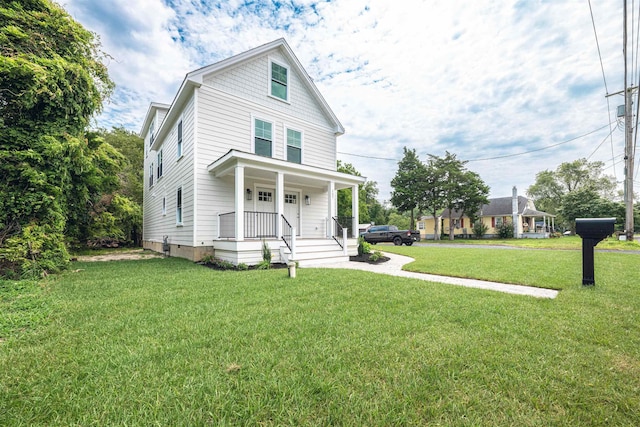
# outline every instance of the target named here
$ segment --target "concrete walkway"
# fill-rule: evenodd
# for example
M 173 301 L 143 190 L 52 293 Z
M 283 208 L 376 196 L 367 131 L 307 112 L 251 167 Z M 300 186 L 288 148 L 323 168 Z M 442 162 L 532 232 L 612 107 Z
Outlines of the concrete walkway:
M 405 277 L 440 283 L 484 289 L 508 293 L 531 296 L 539 298 L 555 298 L 559 292 L 555 290 L 519 285 L 499 283 L 480 280 L 451 277 L 423 273 L 411 272 L 402 270 L 402 266 L 414 261 L 413 258 L 385 252 L 384 255 L 390 258 L 389 261 L 378 264 L 372 264 L 348 261 L 322 265 L 322 268 L 337 268 L 354 269 L 396 276 Z

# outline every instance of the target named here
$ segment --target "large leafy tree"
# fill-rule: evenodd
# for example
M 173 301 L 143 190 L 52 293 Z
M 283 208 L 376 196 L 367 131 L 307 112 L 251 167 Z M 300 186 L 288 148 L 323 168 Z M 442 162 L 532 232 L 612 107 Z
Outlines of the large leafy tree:
M 359 218 L 359 223 L 368 223 L 380 217 L 380 214 L 383 210 L 381 205 L 377 199 L 378 193 L 377 182 L 368 180 L 363 184 L 359 186 L 358 202 Z M 338 191 L 338 217 L 352 217 L 352 194 L 350 189 L 343 189 Z M 362 176 L 351 163 L 344 163 L 338 160 L 337 165 L 337 171 L 353 175 Z
M 425 191 L 425 183 L 427 171 L 425 165 L 421 162 L 416 153 L 415 149 L 409 149 L 403 148 L 404 153 L 403 157 L 398 163 L 398 169 L 395 176 L 390 183 L 393 189 L 391 196 L 391 203 L 401 212 L 410 212 L 411 221 L 410 226 L 411 230 L 415 228 L 414 212 L 420 205 L 424 197 Z
M 625 212 L 625 208 L 623 203 L 613 201 L 600 196 L 592 187 L 583 187 L 565 194 L 562 199 L 562 203 L 558 211 L 569 225 L 571 230 L 575 232 L 575 218 L 581 218 L 616 217 L 616 222 L 619 226 L 624 224 Z
M 564 197 L 568 194 L 578 190 L 588 188 L 594 191 L 598 196 L 612 201 L 616 195 L 616 185 L 615 178 L 604 174 L 604 163 L 598 161 L 589 163 L 585 158 L 560 164 L 555 171 L 546 170 L 539 172 L 536 176 L 536 182 L 527 189 L 528 196 L 534 199 L 537 208 L 550 213 L 558 213 Z
M 79 182 L 80 189 L 74 191 L 78 197 L 70 205 L 65 234 L 71 243 L 81 246 L 118 246 L 122 244 L 140 244 L 142 223 L 142 172 L 143 140 L 133 133 L 120 128 L 116 128 L 109 132 L 102 130 L 87 133 L 88 145 L 93 149 L 87 154 L 88 163 L 82 175 L 72 182 Z
M 449 213 L 449 224 L 452 224 L 453 211 L 457 211 L 462 216 L 466 215 L 474 221 L 482 205 L 488 202 L 489 187 L 483 181 L 478 174 L 465 168 L 466 162 L 458 159 L 456 155 L 447 151 L 442 158 L 431 154 L 427 168 L 429 177 L 426 188 L 426 196 L 423 202 L 425 207 L 429 207 L 436 217 L 435 212 L 441 208 L 447 208 Z M 454 240 L 454 234 L 449 232 L 449 239 Z M 434 235 L 439 235 L 434 229 Z
M 91 145 L 83 135 L 92 115 L 100 111 L 103 101 L 113 87 L 103 63 L 96 37 L 76 22 L 60 7 L 49 0 L 4 1 L 0 5 L 0 172 L 5 185 L 0 186 L 0 275 L 33 276 L 62 269 L 67 265 L 68 255 L 65 245 L 64 232 L 69 214 L 78 198 L 85 196 L 85 171 L 91 168 Z

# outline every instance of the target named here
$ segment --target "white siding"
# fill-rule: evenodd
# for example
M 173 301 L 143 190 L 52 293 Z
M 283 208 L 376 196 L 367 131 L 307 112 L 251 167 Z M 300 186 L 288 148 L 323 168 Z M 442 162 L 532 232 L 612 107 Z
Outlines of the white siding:
M 221 90 L 234 95 L 240 98 L 260 104 L 272 111 L 278 112 L 321 127 L 332 129 L 331 121 L 324 113 L 316 101 L 316 99 L 303 83 L 291 65 L 279 51 L 274 51 L 267 55 L 261 56 L 234 68 L 204 78 L 204 84 Z M 288 89 L 289 93 L 289 103 L 269 96 L 270 87 L 269 74 L 270 58 L 279 62 L 289 65 Z
M 162 241 L 163 236 L 169 236 L 169 243 L 192 246 L 193 242 L 193 202 L 194 198 L 193 177 L 193 147 L 194 133 L 193 128 L 194 118 L 193 114 L 194 108 L 193 97 L 185 105 L 182 115 L 172 123 L 164 123 L 170 128 L 160 146 L 163 150 L 163 176 L 158 180 L 156 175 L 153 187 L 149 188 L 148 177 L 149 164 L 153 161 L 155 166 L 157 156 L 155 151 L 149 152 L 145 159 L 144 205 L 144 240 L 158 242 Z M 183 119 L 183 158 L 177 159 L 177 127 L 179 119 Z M 176 224 L 176 201 L 178 187 L 182 187 L 182 206 L 183 216 L 182 227 Z M 162 199 L 166 198 L 166 215 L 162 214 Z
M 197 230 L 197 245 L 207 245 L 217 237 L 217 214 L 234 211 L 234 192 L 233 177 L 217 178 L 207 172 L 207 166 L 215 161 L 232 149 L 251 153 L 252 140 L 253 118 L 259 118 L 273 123 L 273 157 L 286 161 L 285 142 L 285 126 L 304 132 L 303 154 L 304 164 L 331 170 L 336 169 L 336 137 L 332 131 L 287 115 L 277 111 L 272 111 L 261 105 L 237 97 L 211 87 L 203 86 L 198 91 L 198 153 L 195 167 L 198 199 Z M 314 222 L 305 226 L 314 235 L 321 230 L 326 219 L 325 208 L 322 208 L 322 214 L 314 213 L 309 216 Z M 320 208 L 322 198 L 316 198 L 318 210 Z M 247 177 L 247 189 L 251 182 Z M 303 211 L 310 207 L 304 206 Z M 323 205 L 326 206 L 326 196 Z

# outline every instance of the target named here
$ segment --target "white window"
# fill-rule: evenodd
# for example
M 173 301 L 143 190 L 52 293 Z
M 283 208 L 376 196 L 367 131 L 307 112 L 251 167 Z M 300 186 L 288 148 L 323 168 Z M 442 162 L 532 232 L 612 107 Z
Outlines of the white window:
M 288 102 L 289 97 L 288 82 L 288 68 L 281 64 L 271 61 L 270 64 L 270 95 Z
M 297 204 L 297 194 L 285 194 L 284 204 Z
M 155 121 L 152 121 L 150 127 L 149 131 L 150 137 L 150 146 L 152 146 L 154 141 L 154 133 Z
M 157 155 L 157 179 L 161 178 L 163 175 L 163 151 L 161 148 Z
M 273 201 L 272 200 L 272 192 L 270 191 L 259 191 L 258 194 L 258 201 L 269 202 Z
M 254 119 L 254 148 L 255 154 L 268 157 L 272 157 L 272 141 L 273 143 L 272 123 L 264 121 L 259 119 Z
M 503 217 L 495 217 L 495 227 L 501 227 L 503 223 Z
M 183 123 L 181 119 L 178 124 L 177 131 L 177 158 L 183 157 L 182 156 L 182 145 L 183 139 L 182 135 L 183 127 Z
M 424 230 L 425 228 L 425 223 L 423 221 L 419 221 L 418 224 L 418 229 L 420 230 Z
M 287 143 L 286 151 L 287 159 L 290 162 L 298 163 L 298 164 L 302 163 L 302 133 L 291 129 L 287 129 L 286 139 Z
M 182 225 L 183 221 L 183 210 L 182 212 L 183 207 L 182 192 L 182 187 L 178 187 L 176 195 L 176 221 L 177 225 Z
M 149 169 L 149 187 L 151 187 L 153 186 L 154 178 L 154 166 L 153 162 L 152 162 Z
M 162 202 L 162 215 L 166 215 L 166 197 L 163 197 Z

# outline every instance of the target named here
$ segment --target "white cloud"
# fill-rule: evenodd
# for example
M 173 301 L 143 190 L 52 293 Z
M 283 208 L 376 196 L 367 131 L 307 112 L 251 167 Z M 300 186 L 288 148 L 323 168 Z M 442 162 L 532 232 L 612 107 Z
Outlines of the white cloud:
M 116 0 L 103 5 L 85 0 L 69 0 L 63 6 L 82 24 L 101 35 L 105 50 L 115 58 L 108 67 L 119 89 L 113 102 L 100 119 L 101 123 L 122 124 L 137 130 L 150 101 L 170 102 L 186 72 L 284 36 L 346 128 L 346 134 L 339 138 L 339 151 L 396 160 L 388 161 L 341 155 L 342 160 L 351 163 L 364 175 L 378 183 L 381 199 L 389 199 L 391 181 L 404 147 L 415 148 L 423 159 L 429 154 L 442 155 L 447 150 L 469 160 L 519 153 L 555 144 L 604 126 L 609 121 L 605 93 L 588 4 L 577 0 L 548 1 L 482 0 L 472 2 L 406 0 L 398 3 L 379 0 L 288 1 L 276 8 L 271 1 L 242 2 L 237 0 L 222 2 L 139 0 Z M 467 165 L 492 186 L 492 196 L 509 195 L 514 184 L 522 195 L 534 181 L 536 173 L 591 154 L 610 130 L 604 130 L 552 149 L 496 160 L 471 162 Z M 622 89 L 622 7 L 592 3 L 610 93 Z M 612 162 L 612 146 L 606 141 L 591 159 Z M 614 155 L 622 153 L 622 133 L 614 131 Z M 611 99 L 613 109 L 622 100 Z

